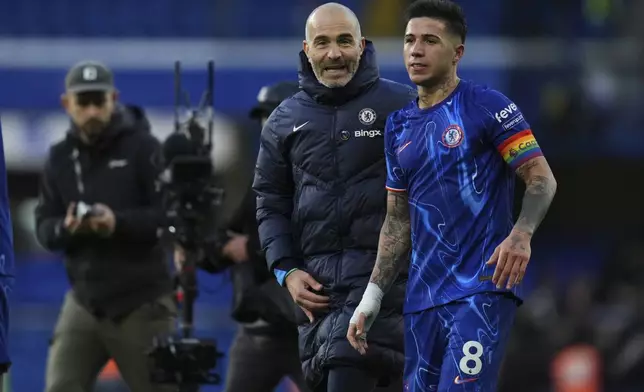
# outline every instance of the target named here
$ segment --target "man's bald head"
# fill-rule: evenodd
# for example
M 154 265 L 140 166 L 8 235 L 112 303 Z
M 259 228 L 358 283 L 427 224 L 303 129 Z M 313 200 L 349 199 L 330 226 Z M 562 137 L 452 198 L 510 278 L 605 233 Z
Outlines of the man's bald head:
M 351 80 L 357 71 L 360 59 L 365 45 L 365 41 L 361 34 L 360 24 L 355 13 L 345 6 L 337 3 L 327 3 L 315 9 L 309 16 L 306 23 L 305 39 L 303 43 L 303 48 L 308 58 L 316 77 L 320 83 L 330 88 L 343 87 Z
M 352 10 L 342 4 L 331 2 L 322 5 L 313 10 L 307 19 L 305 30 L 305 36 L 307 41 L 311 42 L 315 35 L 315 31 L 321 27 L 324 27 L 331 24 L 346 24 L 350 26 L 355 38 L 359 39 L 362 37 L 360 24 L 358 18 Z

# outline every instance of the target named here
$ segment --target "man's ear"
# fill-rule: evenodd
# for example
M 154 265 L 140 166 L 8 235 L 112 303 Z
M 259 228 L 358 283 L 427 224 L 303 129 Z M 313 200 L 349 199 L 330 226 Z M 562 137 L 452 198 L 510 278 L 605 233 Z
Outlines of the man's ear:
M 462 58 L 464 54 L 465 48 L 464 44 L 459 44 L 455 49 L 455 55 L 453 60 L 453 64 L 456 65 Z
M 66 110 L 70 109 L 69 108 L 70 102 L 70 98 L 68 94 L 64 93 L 62 93 L 60 98 L 61 106 Z
M 308 40 L 303 40 L 303 50 L 307 56 L 308 58 L 309 45 L 307 41 Z
M 366 46 L 366 41 L 365 37 L 362 37 L 360 41 L 360 54 L 362 55 Z

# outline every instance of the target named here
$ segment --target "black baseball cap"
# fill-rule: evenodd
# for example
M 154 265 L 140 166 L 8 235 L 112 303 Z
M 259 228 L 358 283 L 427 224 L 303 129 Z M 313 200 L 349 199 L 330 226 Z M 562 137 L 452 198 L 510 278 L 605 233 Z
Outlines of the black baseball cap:
M 73 66 L 68 72 L 65 79 L 65 87 L 68 92 L 76 93 L 92 91 L 111 91 L 115 89 L 114 84 L 113 72 L 105 65 L 96 61 L 83 61 Z
M 249 116 L 254 119 L 260 119 L 263 117 L 268 117 L 272 112 L 281 102 L 295 94 L 299 91 L 299 86 L 297 82 L 291 81 L 284 81 L 286 82 L 281 82 L 271 85 L 262 87 L 259 92 L 257 99 L 258 102 L 256 106 L 250 111 Z

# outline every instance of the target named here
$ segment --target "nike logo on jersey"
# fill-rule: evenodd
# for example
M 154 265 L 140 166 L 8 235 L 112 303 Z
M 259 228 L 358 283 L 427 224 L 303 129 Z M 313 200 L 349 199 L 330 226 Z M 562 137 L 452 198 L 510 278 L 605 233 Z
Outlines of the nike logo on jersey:
M 461 384 L 477 381 L 479 379 L 477 378 L 471 378 L 463 379 L 459 377 L 461 376 L 456 376 L 454 380 L 454 384 L 460 385 Z
M 296 132 L 309 123 L 311 121 L 308 121 L 298 126 L 293 125 L 293 132 Z

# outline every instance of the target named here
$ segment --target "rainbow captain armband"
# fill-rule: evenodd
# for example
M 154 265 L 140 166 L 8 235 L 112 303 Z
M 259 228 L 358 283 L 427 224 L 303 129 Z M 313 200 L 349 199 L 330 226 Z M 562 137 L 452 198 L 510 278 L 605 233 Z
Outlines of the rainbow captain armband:
M 511 136 L 507 139 L 497 148 L 506 163 L 514 170 L 515 170 L 530 159 L 543 155 L 541 150 L 531 130 L 527 129 Z

